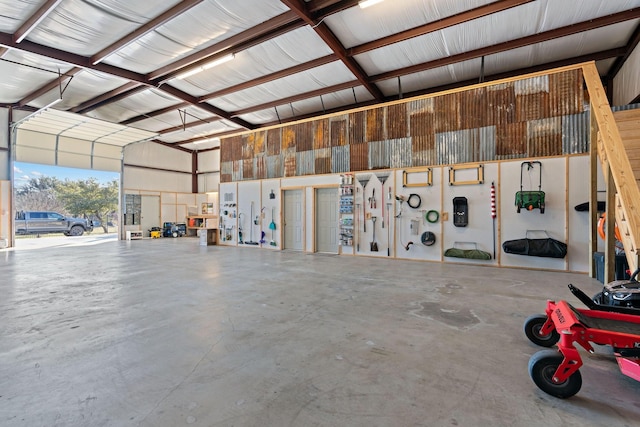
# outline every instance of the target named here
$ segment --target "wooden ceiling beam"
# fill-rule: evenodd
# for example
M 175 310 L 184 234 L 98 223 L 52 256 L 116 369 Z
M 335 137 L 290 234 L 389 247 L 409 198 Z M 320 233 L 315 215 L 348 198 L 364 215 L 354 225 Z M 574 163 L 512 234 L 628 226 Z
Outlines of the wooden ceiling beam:
M 107 57 L 112 54 L 148 33 L 190 9 L 204 0 L 184 0 L 179 3 L 145 24 L 95 54 L 90 59 L 91 63 L 94 65 L 100 62 Z
M 470 21 L 532 2 L 533 0 L 501 0 L 466 11 L 404 31 L 385 37 L 347 49 L 348 56 L 353 56 L 377 49 L 427 34 Z
M 636 8 L 610 15 L 590 20 L 532 35 L 454 55 L 415 65 L 386 72 L 371 76 L 371 81 L 376 82 L 395 78 L 461 62 L 527 46 L 603 27 L 634 19 L 640 18 L 640 8 Z

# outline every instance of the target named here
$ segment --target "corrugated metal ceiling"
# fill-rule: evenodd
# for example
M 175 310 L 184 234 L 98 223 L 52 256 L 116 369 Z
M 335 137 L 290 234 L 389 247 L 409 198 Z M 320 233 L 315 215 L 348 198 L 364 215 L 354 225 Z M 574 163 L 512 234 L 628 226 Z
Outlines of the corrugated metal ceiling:
M 499 0 L 388 0 L 363 10 L 356 0 L 83 0 L 0 0 L 0 106 L 35 110 L 46 105 L 63 90 L 63 101 L 53 107 L 157 133 L 158 141 L 188 148 L 204 149 L 217 147 L 216 136 L 418 94 L 478 81 L 482 73 L 487 80 L 542 67 L 595 59 L 601 74 L 609 78 L 619 69 L 619 63 L 635 46 L 639 36 L 640 0 Z M 182 79 L 175 77 L 228 54 L 236 54 L 233 60 Z

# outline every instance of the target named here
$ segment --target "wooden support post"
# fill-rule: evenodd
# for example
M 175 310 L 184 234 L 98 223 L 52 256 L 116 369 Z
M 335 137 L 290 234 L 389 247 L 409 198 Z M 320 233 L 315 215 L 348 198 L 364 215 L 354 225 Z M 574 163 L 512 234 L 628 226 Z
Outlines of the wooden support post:
M 591 255 L 589 261 L 589 272 L 591 278 L 597 278 L 596 265 L 593 255 L 597 250 L 598 245 L 597 226 L 597 178 L 598 132 L 597 121 L 594 112 L 593 106 L 590 107 L 590 139 L 589 143 L 590 147 L 590 183 L 589 206 L 589 252 Z

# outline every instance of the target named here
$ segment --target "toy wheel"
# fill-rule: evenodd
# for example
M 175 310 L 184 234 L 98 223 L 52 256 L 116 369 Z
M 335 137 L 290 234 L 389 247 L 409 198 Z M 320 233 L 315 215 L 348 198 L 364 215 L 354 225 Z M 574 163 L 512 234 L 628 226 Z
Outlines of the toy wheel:
M 553 376 L 565 357 L 556 350 L 541 350 L 531 357 L 528 365 L 528 369 L 530 376 L 534 382 L 540 389 L 546 393 L 559 398 L 567 398 L 573 396 L 580 390 L 582 383 L 581 373 L 578 370 L 563 382 L 557 383 L 553 381 Z
M 551 347 L 557 343 L 560 337 L 558 332 L 555 329 L 550 333 L 546 335 L 541 335 L 540 331 L 547 319 L 546 315 L 536 314 L 538 315 L 533 315 L 526 319 L 524 325 L 524 332 L 528 339 L 535 344 L 544 347 Z
M 540 213 L 543 214 L 544 214 L 545 210 L 545 205 L 543 202 L 540 206 Z

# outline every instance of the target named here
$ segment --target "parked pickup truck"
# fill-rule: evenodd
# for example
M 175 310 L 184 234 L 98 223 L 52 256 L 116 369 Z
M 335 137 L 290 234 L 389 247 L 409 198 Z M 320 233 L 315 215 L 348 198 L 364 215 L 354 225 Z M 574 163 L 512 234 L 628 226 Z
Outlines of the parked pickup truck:
M 80 236 L 93 230 L 91 221 L 79 218 L 67 217 L 61 214 L 55 212 L 39 211 L 20 211 L 16 213 L 15 224 L 16 234 L 34 234 L 57 233 L 63 233 L 68 236 Z

